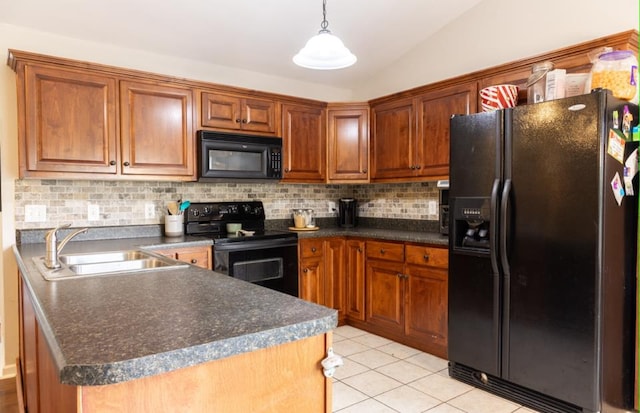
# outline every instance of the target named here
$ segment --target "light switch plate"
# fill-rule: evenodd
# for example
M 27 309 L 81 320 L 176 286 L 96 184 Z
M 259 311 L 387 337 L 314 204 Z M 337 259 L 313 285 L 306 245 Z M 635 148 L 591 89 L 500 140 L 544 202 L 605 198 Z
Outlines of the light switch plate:
M 100 219 L 100 214 L 99 205 L 93 204 L 88 204 L 87 217 L 88 221 L 95 221 Z
M 46 205 L 25 205 L 25 222 L 46 222 Z
M 434 200 L 429 200 L 428 203 L 428 215 L 432 215 L 432 216 L 437 214 L 437 202 Z
M 155 205 L 151 203 L 146 203 L 145 206 L 145 219 L 151 219 L 155 218 Z

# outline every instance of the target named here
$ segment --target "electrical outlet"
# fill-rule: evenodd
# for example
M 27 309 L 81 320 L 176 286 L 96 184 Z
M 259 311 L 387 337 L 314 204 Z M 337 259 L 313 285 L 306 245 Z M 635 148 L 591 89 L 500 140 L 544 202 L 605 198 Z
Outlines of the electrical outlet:
M 25 205 L 25 222 L 46 222 L 46 205 Z
M 99 205 L 93 204 L 88 204 L 87 215 L 87 219 L 90 221 L 96 221 L 100 219 L 100 210 Z
M 151 203 L 146 203 L 145 206 L 145 219 L 151 219 L 155 218 L 155 205 Z
M 428 203 L 428 215 L 432 215 L 432 216 L 437 214 L 437 202 L 434 200 L 429 200 Z
M 335 213 L 337 208 L 336 203 L 337 202 L 329 201 L 327 202 L 328 208 L 328 212 L 331 214 Z

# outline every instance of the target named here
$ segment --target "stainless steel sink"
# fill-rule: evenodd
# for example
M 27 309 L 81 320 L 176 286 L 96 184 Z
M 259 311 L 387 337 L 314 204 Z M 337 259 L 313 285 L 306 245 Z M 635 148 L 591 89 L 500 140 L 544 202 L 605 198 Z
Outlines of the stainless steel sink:
M 139 250 L 126 250 L 124 251 L 115 251 L 95 253 L 79 254 L 64 254 L 59 256 L 59 261 L 64 264 L 71 265 L 77 265 L 101 263 L 123 262 L 125 261 L 138 260 L 147 258 L 151 255 Z
M 46 280 L 54 280 L 75 279 L 83 277 L 133 272 L 185 268 L 189 265 L 148 251 L 136 250 L 123 250 L 106 252 L 59 255 L 60 268 L 50 269 L 44 265 L 44 257 L 34 257 L 33 259 L 39 271 Z

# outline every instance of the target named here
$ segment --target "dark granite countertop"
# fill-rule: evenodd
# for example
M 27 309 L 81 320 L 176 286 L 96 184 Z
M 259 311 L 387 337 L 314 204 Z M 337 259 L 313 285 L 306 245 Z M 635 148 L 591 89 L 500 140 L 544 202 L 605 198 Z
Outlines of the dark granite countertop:
M 110 384 L 158 374 L 246 352 L 294 341 L 330 331 L 337 326 L 337 311 L 217 273 L 192 266 L 179 269 L 99 276 L 72 280 L 45 281 L 36 268 L 31 257 L 44 255 L 44 243 L 15 245 L 14 253 L 33 301 L 35 313 L 50 349 L 62 383 L 74 385 L 97 385 Z M 134 248 L 165 248 L 212 244 L 210 240 L 191 237 L 169 238 L 157 237 L 70 242 L 65 248 L 64 253 L 104 251 Z
M 345 236 L 369 238 L 374 238 L 384 240 L 402 241 L 431 244 L 442 246 L 448 246 L 448 237 L 438 233 L 421 231 L 399 230 L 364 227 L 345 228 L 333 227 L 321 228 L 316 231 L 291 231 L 298 233 L 298 237 L 301 239 L 305 238 L 320 237 Z

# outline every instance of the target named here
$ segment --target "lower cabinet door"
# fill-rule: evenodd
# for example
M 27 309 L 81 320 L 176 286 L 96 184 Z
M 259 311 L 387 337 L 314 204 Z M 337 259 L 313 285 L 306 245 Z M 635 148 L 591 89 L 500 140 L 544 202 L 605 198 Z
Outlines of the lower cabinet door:
M 345 305 L 347 318 L 364 321 L 365 319 L 365 241 L 361 240 L 347 240 L 346 245 L 346 301 Z
M 379 326 L 391 331 L 402 332 L 404 328 L 403 309 L 403 263 L 372 260 L 367 260 L 366 267 L 366 322 Z
M 307 258 L 300 261 L 299 284 L 299 298 L 318 304 L 324 305 L 324 282 L 325 274 L 324 257 L 322 256 Z
M 434 347 L 446 352 L 447 342 L 447 325 L 448 321 L 447 312 L 447 269 L 407 265 L 406 270 L 407 275 L 405 289 L 405 334 L 426 343 L 431 343 Z

